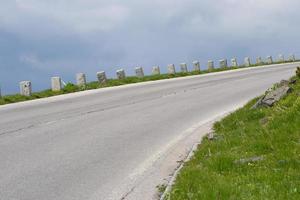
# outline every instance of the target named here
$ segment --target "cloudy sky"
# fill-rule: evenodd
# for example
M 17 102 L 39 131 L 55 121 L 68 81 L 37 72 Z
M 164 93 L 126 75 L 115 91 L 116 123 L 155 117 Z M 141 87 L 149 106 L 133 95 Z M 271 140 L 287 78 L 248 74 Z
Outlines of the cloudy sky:
M 64 81 L 74 81 L 76 72 L 86 72 L 89 81 L 96 80 L 95 73 L 101 70 L 105 70 L 109 76 L 113 77 L 116 69 L 121 68 L 126 69 L 127 74 L 133 74 L 134 66 L 144 66 L 146 73 L 150 72 L 153 65 L 160 65 L 163 71 L 167 64 L 185 62 L 190 63 L 194 60 L 200 60 L 204 68 L 208 59 L 218 60 L 224 58 L 238 57 L 240 63 L 246 55 L 253 59 L 259 55 L 263 57 L 270 55 L 276 56 L 280 53 L 287 55 L 294 52 L 300 58 L 300 11 L 300 0 L 150 0 L 23 0 L 0 0 L 0 82 L 3 94 L 18 92 L 18 82 L 24 80 L 32 80 L 34 91 L 49 88 L 51 76 L 61 76 Z

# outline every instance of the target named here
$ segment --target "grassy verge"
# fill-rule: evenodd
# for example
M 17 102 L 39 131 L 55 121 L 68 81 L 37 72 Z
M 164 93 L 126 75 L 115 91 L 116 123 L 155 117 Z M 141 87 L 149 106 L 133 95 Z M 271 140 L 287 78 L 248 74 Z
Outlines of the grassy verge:
M 283 200 L 287 199 L 292 200 L 300 199 L 300 78 L 297 78 L 297 83 L 293 86 L 293 92 L 276 104 L 271 108 L 250 109 L 256 100 L 252 101 L 243 108 L 238 110 L 214 125 L 214 130 L 217 137 L 213 140 L 205 138 L 192 159 L 187 162 L 177 178 L 176 182 L 166 199 L 175 200 L 189 200 L 193 199 L 210 200 L 236 199 L 240 200 L 263 199 L 268 199 L 272 200 L 277 199 Z
M 128 84 L 158 80 L 174 78 L 179 77 L 190 76 L 195 75 L 204 74 L 212 72 L 217 72 L 238 69 L 244 66 L 242 66 L 238 67 L 218 68 L 208 71 L 209 70 L 204 70 L 200 72 L 177 73 L 174 75 L 163 74 L 159 75 L 150 76 L 146 76 L 142 78 L 134 77 L 128 77 L 123 80 L 111 79 L 110 78 L 106 84 L 100 84 L 97 82 L 92 82 L 88 83 L 85 87 L 79 87 L 71 83 L 69 83 L 65 86 L 63 90 L 59 92 L 54 92 L 49 89 L 42 91 L 33 93 L 30 97 L 24 96 L 18 94 L 14 95 L 10 95 L 4 96 L 1 98 L 0 96 L 0 105 L 8 104 L 13 103 L 48 97 L 65 94 L 72 93 L 85 90 L 97 89 L 100 88 L 116 86 Z M 261 66 L 261 65 L 253 65 L 249 67 L 256 67 Z M 281 64 L 282 62 L 276 62 L 278 63 L 273 63 L 276 64 Z M 285 63 L 291 63 L 289 62 L 283 62 Z

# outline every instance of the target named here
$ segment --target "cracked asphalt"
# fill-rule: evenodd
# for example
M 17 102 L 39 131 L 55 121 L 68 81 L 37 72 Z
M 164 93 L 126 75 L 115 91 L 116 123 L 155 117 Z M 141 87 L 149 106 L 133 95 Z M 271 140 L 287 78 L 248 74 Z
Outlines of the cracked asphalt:
M 0 106 L 0 200 L 84 200 L 155 199 L 156 191 L 155 186 L 167 179 L 176 167 L 176 162 L 184 157 L 193 144 L 200 141 L 199 128 L 209 121 L 242 105 L 252 98 L 261 94 L 274 83 L 290 77 L 299 63 L 295 63 L 215 73 L 204 75 L 166 80 L 88 91 L 15 104 Z

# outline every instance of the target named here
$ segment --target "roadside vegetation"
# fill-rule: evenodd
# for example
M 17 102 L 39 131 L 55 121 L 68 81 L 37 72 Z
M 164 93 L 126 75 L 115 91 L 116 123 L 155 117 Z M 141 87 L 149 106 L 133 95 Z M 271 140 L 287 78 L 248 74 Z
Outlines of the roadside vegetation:
M 136 76 L 127 77 L 123 80 L 113 79 L 108 79 L 107 83 L 101 84 L 96 81 L 88 83 L 84 87 L 80 87 L 72 83 L 68 83 L 62 90 L 58 92 L 54 92 L 50 89 L 38 92 L 34 92 L 31 96 L 23 96 L 18 94 L 12 95 L 8 95 L 0 97 L 0 105 L 8 104 L 13 103 L 31 100 L 59 95 L 77 92 L 87 90 L 97 89 L 106 87 L 110 87 L 123 85 L 128 84 L 143 82 L 158 80 L 180 77 L 204 74 L 212 72 L 217 72 L 238 69 L 245 66 L 240 66 L 238 67 L 216 68 L 212 70 L 203 70 L 199 72 L 197 71 L 190 72 L 184 73 L 179 72 L 174 75 L 165 74 L 157 75 L 146 76 L 142 78 L 134 77 Z M 261 65 L 252 65 L 249 67 L 256 67 L 264 65 L 268 65 L 265 63 Z M 276 62 L 272 64 L 291 63 L 287 61 L 285 62 Z
M 297 68 L 297 75 L 292 79 L 296 79 L 296 84 L 290 85 L 292 92 L 278 102 L 272 107 L 259 108 L 253 109 L 252 107 L 258 99 L 253 100 L 244 107 L 231 114 L 219 122 L 215 123 L 213 137 L 206 137 L 199 146 L 192 159 L 186 163 L 178 176 L 174 185 L 165 199 L 172 200 L 222 200 L 226 199 L 239 200 L 258 200 L 262 199 L 267 200 L 296 200 L 300 199 L 300 68 Z

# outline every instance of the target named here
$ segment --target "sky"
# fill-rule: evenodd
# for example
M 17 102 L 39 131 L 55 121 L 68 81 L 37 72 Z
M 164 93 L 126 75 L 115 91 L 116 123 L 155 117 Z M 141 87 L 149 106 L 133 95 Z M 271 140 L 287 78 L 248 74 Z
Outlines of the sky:
M 79 72 L 86 72 L 88 81 L 96 80 L 96 72 L 104 70 L 109 77 L 114 77 L 117 69 L 123 68 L 128 75 L 133 75 L 135 66 L 143 66 L 146 74 L 150 74 L 153 65 L 159 65 L 162 71 L 166 72 L 166 65 L 173 63 L 178 68 L 179 63 L 186 62 L 191 68 L 191 63 L 195 60 L 200 60 L 202 68 L 206 68 L 207 60 L 211 59 L 218 63 L 219 59 L 237 57 L 240 64 L 247 55 L 254 61 L 257 56 L 265 57 L 271 54 L 275 59 L 280 54 L 288 55 L 293 54 L 300 58 L 300 11 L 300 0 L 146 0 L 4 0 L 0 0 L 0 82 L 3 94 L 11 94 L 19 91 L 18 83 L 23 80 L 31 80 L 34 91 L 50 88 L 50 76 L 60 76 L 66 82 L 75 82 L 75 74 Z

